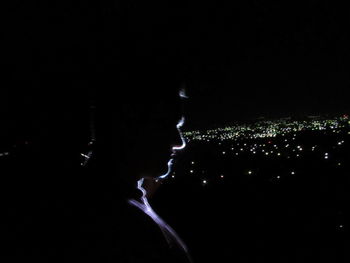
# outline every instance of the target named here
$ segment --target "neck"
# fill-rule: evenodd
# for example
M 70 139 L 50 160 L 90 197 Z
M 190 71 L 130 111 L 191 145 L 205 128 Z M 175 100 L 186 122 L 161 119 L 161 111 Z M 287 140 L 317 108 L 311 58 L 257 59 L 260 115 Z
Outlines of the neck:
M 147 198 L 146 195 L 147 194 L 146 190 L 142 187 L 144 180 L 144 178 L 141 178 L 138 182 L 137 187 L 142 193 L 142 197 L 138 200 L 132 199 L 128 200 L 129 204 L 130 204 L 136 207 L 142 211 L 147 215 L 158 225 L 162 232 L 170 247 L 176 245 L 182 249 L 185 252 L 189 259 L 190 259 L 190 255 L 189 255 L 187 247 L 185 244 L 174 230 L 161 218 L 157 215 L 149 203 Z

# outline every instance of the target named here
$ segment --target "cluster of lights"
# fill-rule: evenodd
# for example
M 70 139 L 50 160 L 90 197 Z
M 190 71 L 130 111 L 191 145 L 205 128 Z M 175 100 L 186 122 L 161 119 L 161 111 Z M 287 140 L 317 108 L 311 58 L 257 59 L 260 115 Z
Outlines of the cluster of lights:
M 265 121 L 261 121 L 251 124 L 247 124 L 235 125 L 221 128 L 205 130 L 206 131 L 188 131 L 183 134 L 188 142 L 193 141 L 209 141 L 216 140 L 220 141 L 231 140 L 236 140 L 242 138 L 246 139 L 269 138 L 286 135 L 303 131 L 328 131 L 330 130 L 335 133 L 339 133 L 339 129 L 344 128 L 349 126 L 350 122 L 348 119 L 348 115 L 344 115 L 339 117 L 335 117 L 331 119 L 311 116 L 307 120 L 301 121 L 293 121 L 289 119 L 281 119 Z
M 310 146 L 300 145 L 295 145 L 294 141 L 297 135 L 295 135 L 288 140 L 286 139 L 281 143 L 272 145 L 270 140 L 268 143 L 258 143 L 255 141 L 250 141 L 250 143 L 244 143 L 244 146 L 240 141 L 231 142 L 229 147 L 229 151 L 220 150 L 221 155 L 229 156 L 248 155 L 261 155 L 267 157 L 271 157 L 271 158 L 276 156 L 281 157 L 295 157 L 299 157 L 306 153 L 311 152 L 315 152 L 316 148 L 317 149 L 321 147 L 317 145 Z M 345 143 L 344 139 L 341 144 L 337 143 L 333 148 L 339 147 Z M 329 159 L 329 155 L 326 151 L 324 154 L 325 159 Z M 222 147 L 220 144 L 218 144 L 219 148 Z M 190 171 L 193 173 L 193 170 Z
M 239 166 L 239 169 L 235 170 L 234 174 L 228 174 L 224 171 L 214 174 L 205 172 L 205 167 L 200 167 L 203 163 L 196 159 L 188 161 L 188 165 L 185 169 L 187 175 L 191 175 L 203 189 L 208 189 L 217 184 L 225 184 L 230 182 L 230 177 L 241 176 L 252 178 L 247 180 L 254 180 L 262 175 L 265 177 L 265 166 L 256 165 L 265 160 L 269 161 L 283 162 L 286 166 L 277 165 L 278 172 L 276 173 L 274 169 L 268 180 L 273 184 L 278 185 L 283 182 L 287 182 L 303 175 L 303 171 L 298 164 L 304 163 L 307 158 L 314 158 L 318 159 L 326 165 L 334 165 L 336 169 L 343 169 L 344 164 L 338 157 L 337 151 L 342 149 L 344 145 L 346 145 L 350 127 L 348 117 L 343 117 L 345 116 L 332 119 L 315 119 L 299 122 L 282 120 L 261 122 L 250 125 L 244 125 L 221 128 L 213 130 L 186 132 L 184 135 L 188 142 L 205 147 L 213 147 L 211 154 L 215 154 L 226 163 L 232 159 L 232 165 L 236 164 L 243 160 L 248 165 L 245 167 Z M 308 137 L 303 137 L 304 135 L 308 136 L 313 134 L 324 135 L 328 135 L 327 140 L 323 141 L 317 139 L 314 141 Z M 335 227 L 342 230 L 345 226 L 340 224 Z M 312 133 L 299 133 L 302 131 L 312 131 Z M 243 167 L 244 173 L 240 172 Z M 252 161 L 250 165 L 249 160 Z
M 211 137 L 213 141 L 218 143 L 218 149 L 223 156 L 232 157 L 236 157 L 240 155 L 246 155 L 261 156 L 269 159 L 274 158 L 284 158 L 288 159 L 295 158 L 299 158 L 305 154 L 317 151 L 317 154 L 323 154 L 323 158 L 327 160 L 331 157 L 328 152 L 323 152 L 321 147 L 318 145 L 307 145 L 297 144 L 295 141 L 299 131 L 303 131 L 308 130 L 313 131 L 334 129 L 332 132 L 340 133 L 342 128 L 349 127 L 349 122 L 345 116 L 331 120 L 312 120 L 308 123 L 304 122 L 299 123 L 295 122 L 288 123 L 292 125 L 298 124 L 299 129 L 291 129 L 284 120 L 282 122 L 276 121 L 273 128 L 266 126 L 266 133 L 261 133 L 263 125 L 262 123 L 256 124 L 257 128 L 245 126 L 246 130 L 251 132 L 251 136 L 247 138 L 242 131 L 244 130 L 244 126 L 236 127 L 228 127 L 215 130 L 210 130 L 205 134 L 203 136 L 207 142 L 209 137 Z M 233 129 L 237 129 L 241 131 L 240 136 L 245 139 L 248 139 L 244 143 L 240 140 L 233 140 L 228 148 L 227 142 L 229 142 L 228 138 L 232 139 L 233 137 L 229 134 Z M 270 136 L 272 130 L 281 131 L 280 135 L 288 135 L 285 131 L 294 132 L 282 140 L 268 137 L 278 137 L 277 134 Z M 342 146 L 345 142 L 345 140 L 340 140 L 335 143 L 334 148 Z M 204 186 L 208 184 L 208 179 L 202 179 L 202 185 Z M 247 170 L 246 175 L 253 175 L 253 170 Z M 294 170 L 289 172 L 291 176 L 297 173 Z M 264 142 L 256 140 L 257 138 L 265 138 Z M 280 130 L 278 127 L 284 124 L 285 128 Z M 252 131 L 260 131 L 260 133 L 253 134 Z M 201 137 L 197 137 L 197 141 L 202 141 Z M 194 170 L 192 168 L 189 173 L 194 174 Z M 268 122 L 264 122 L 264 124 L 269 123 L 271 127 L 272 121 Z M 225 177 L 220 174 L 221 181 Z M 281 175 L 277 175 L 276 178 L 281 179 Z M 342 166 L 339 161 L 336 166 Z M 186 133 L 188 137 L 192 133 Z M 192 137 L 192 140 L 196 140 L 196 137 Z M 190 142 L 191 138 L 187 137 L 187 138 Z M 190 164 L 194 164 L 193 160 Z M 216 135 L 214 131 L 218 132 Z M 226 134 L 222 133 L 224 130 Z M 254 140 L 248 140 L 253 138 Z
M 335 135 L 339 138 L 331 145 L 329 149 L 314 143 L 302 143 L 299 139 L 298 133 L 293 133 L 286 137 L 258 139 L 237 140 L 231 141 L 217 141 L 210 145 L 216 145 L 218 151 L 217 155 L 225 156 L 225 160 L 229 160 L 231 158 L 237 160 L 241 156 L 244 158 L 262 158 L 261 160 L 267 159 L 272 160 L 272 159 L 281 160 L 294 159 L 298 160 L 304 157 L 313 155 L 317 158 L 326 159 L 329 163 L 331 149 L 336 149 L 341 147 L 345 144 L 345 140 L 341 138 L 344 135 Z M 198 166 L 194 167 L 195 161 L 190 161 L 189 174 L 201 177 L 201 182 L 204 187 L 209 184 L 208 178 L 205 178 L 196 173 Z M 248 168 L 245 173 L 247 175 L 257 175 L 260 173 Z M 286 173 L 292 175 L 296 175 L 295 168 Z M 222 180 L 225 178 L 223 174 L 219 174 L 217 179 Z M 342 165 L 341 162 L 335 160 L 335 165 L 338 167 Z M 282 179 L 282 174 L 278 174 L 273 178 Z M 332 123 L 333 127 L 340 127 L 340 124 Z

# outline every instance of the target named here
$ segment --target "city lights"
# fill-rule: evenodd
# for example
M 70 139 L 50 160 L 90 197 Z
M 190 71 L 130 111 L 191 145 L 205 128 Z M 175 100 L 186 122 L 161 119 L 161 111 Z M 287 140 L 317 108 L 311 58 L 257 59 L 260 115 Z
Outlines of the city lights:
M 215 140 L 219 141 L 234 140 L 241 138 L 251 139 L 264 138 L 274 138 L 278 136 L 285 136 L 294 133 L 292 140 L 295 140 L 296 133 L 304 131 L 315 131 L 324 132 L 331 131 L 335 133 L 339 132 L 339 129 L 349 126 L 349 123 L 342 117 L 335 117 L 331 119 L 324 118 L 317 119 L 309 118 L 308 120 L 300 121 L 296 121 L 281 119 L 257 122 L 253 124 L 246 124 L 234 125 L 221 128 L 213 129 L 202 131 L 197 130 L 184 132 L 184 136 L 190 141 L 210 141 Z M 341 141 L 337 143 L 340 145 L 345 142 Z M 285 142 L 288 142 L 288 139 L 284 139 Z
M 213 151 L 223 163 L 218 165 L 219 168 L 227 161 L 233 166 L 238 165 L 243 159 L 250 167 L 250 163 L 259 160 L 261 166 L 265 161 L 277 163 L 278 175 L 271 176 L 276 179 L 282 179 L 284 174 L 303 176 L 301 172 L 296 173 L 298 163 L 305 163 L 306 158 L 317 158 L 331 164 L 330 160 L 332 156 L 336 156 L 333 152 L 346 143 L 344 136 L 347 135 L 350 124 L 341 117 L 327 118 L 318 117 L 320 118 L 301 121 L 293 121 L 290 119 L 284 119 L 254 122 L 254 123 L 223 127 L 215 129 L 196 131 L 188 131 L 184 132 L 184 136 L 189 142 L 189 144 L 199 144 L 203 147 L 214 147 Z M 312 132 L 311 139 L 314 135 L 323 136 L 335 136 L 334 143 L 329 146 L 321 145 L 319 140 L 311 141 L 300 139 L 304 132 Z M 228 173 L 224 175 L 220 174 L 212 181 L 226 179 L 225 183 L 229 182 L 231 178 L 235 178 L 240 173 Z M 253 170 L 245 167 L 244 175 L 259 175 L 264 173 L 259 172 L 259 168 Z M 188 169 L 189 173 L 195 175 L 199 170 L 193 169 L 195 162 L 190 160 L 190 165 Z M 206 170 L 206 166 L 210 164 L 201 162 L 198 168 Z M 202 185 L 207 185 L 209 177 L 200 181 Z M 334 165 L 340 168 L 343 164 L 338 160 Z M 283 171 L 285 165 L 292 168 L 291 170 Z M 231 158 L 219 158 L 224 155 Z M 212 176 L 209 172 L 205 176 Z M 283 162 L 283 166 L 279 163 L 276 162 Z

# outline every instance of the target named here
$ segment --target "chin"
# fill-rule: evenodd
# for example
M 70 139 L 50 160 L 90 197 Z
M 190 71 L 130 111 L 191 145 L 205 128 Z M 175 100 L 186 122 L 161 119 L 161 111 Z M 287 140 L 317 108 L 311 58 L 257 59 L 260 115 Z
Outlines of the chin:
M 171 158 L 169 154 L 167 155 L 163 155 L 168 157 L 158 158 L 157 160 L 153 159 L 146 162 L 145 165 L 144 169 L 141 172 L 150 177 L 154 177 L 155 178 L 163 175 L 167 173 L 168 171 L 168 163 L 170 159 L 174 159 L 172 156 Z
M 169 170 L 168 163 L 169 160 L 167 161 L 165 166 L 163 166 L 163 169 L 160 175 L 159 176 L 163 175 L 167 173 L 168 173 Z M 175 162 L 173 162 L 172 167 L 170 173 L 173 171 L 173 167 Z
M 156 178 L 165 174 L 168 172 L 168 166 L 166 165 L 162 166 L 157 168 L 159 169 L 153 171 L 150 175 L 155 178 Z

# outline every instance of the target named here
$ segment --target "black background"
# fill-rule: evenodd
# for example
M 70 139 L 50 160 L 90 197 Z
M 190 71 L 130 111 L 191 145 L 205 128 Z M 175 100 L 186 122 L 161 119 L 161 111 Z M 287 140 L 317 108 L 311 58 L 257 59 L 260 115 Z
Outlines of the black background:
M 59 249 L 71 217 L 75 219 L 72 230 L 77 240 L 86 240 L 79 233 L 89 234 L 96 227 L 89 216 L 108 210 L 113 191 L 112 176 L 101 177 L 96 182 L 93 172 L 82 172 L 79 162 L 80 146 L 85 144 L 88 138 L 88 89 L 113 89 L 118 93 L 108 101 L 117 103 L 122 97 L 123 88 L 132 82 L 135 87 L 149 90 L 186 85 L 191 98 L 187 108 L 188 127 L 203 127 L 262 116 L 270 117 L 306 114 L 345 112 L 349 110 L 346 94 L 349 84 L 349 22 L 348 9 L 328 1 L 304 1 L 300 4 L 277 1 L 246 1 L 242 3 L 166 2 L 162 1 L 94 2 L 36 1 L 26 2 L 12 1 L 1 5 L 2 45 L 1 58 L 2 72 L 0 96 L 1 133 L 1 146 L 4 151 L 10 149 L 14 156 L 1 164 L 4 174 L 1 181 L 3 208 L 7 215 L 2 226 L 8 232 L 2 236 L 6 244 L 5 251 L 11 255 L 41 255 L 40 244 L 56 235 L 60 237 L 51 245 L 53 257 L 60 253 Z M 303 223 L 310 206 L 304 205 L 296 213 L 300 224 L 295 228 L 304 229 L 311 237 L 300 245 L 302 255 L 310 255 L 311 259 L 319 257 L 320 246 L 313 242 L 313 252 L 308 251 L 308 241 L 315 242 L 314 230 L 310 230 Z M 283 225 L 273 224 L 274 214 L 266 213 L 265 225 L 269 226 L 277 239 L 268 245 L 279 245 L 282 257 L 291 252 L 278 243 L 286 237 L 278 235 L 280 229 L 290 234 Z M 312 174 L 299 201 L 303 205 L 303 197 L 313 201 L 313 179 Z M 191 240 L 185 224 L 179 225 L 197 254 L 202 248 L 195 238 Z M 251 199 L 240 204 L 240 222 L 248 228 L 249 223 L 244 216 Z M 240 238 L 247 238 L 241 245 L 248 255 L 250 241 L 243 230 L 238 231 Z M 338 191 L 331 188 L 323 198 L 337 202 L 337 198 L 331 199 Z M 345 185 L 346 167 L 341 174 L 341 182 L 333 188 Z M 219 245 L 205 255 L 215 258 L 219 250 Z M 289 240 L 291 247 L 302 239 L 302 235 Z M 322 223 L 334 231 L 332 218 Z M 266 241 L 270 232 L 264 230 L 260 241 Z M 348 197 L 345 190 L 339 198 L 344 204 Z M 202 226 L 211 221 L 204 221 L 195 230 L 200 235 Z M 259 181 L 258 185 L 268 192 L 270 187 Z M 324 178 L 334 170 L 319 171 Z M 266 244 L 266 253 L 271 257 L 273 250 Z M 56 223 L 53 234 L 42 229 L 53 229 L 51 223 Z M 319 219 L 317 209 L 309 217 Z M 308 257 L 300 256 L 295 262 L 303 262 Z M 323 240 L 331 252 L 338 251 Z M 266 199 L 268 203 L 275 198 L 268 193 Z M 183 197 L 191 197 L 191 189 L 187 190 Z M 276 207 L 267 205 L 267 211 L 273 212 Z M 83 246 L 82 254 L 88 250 L 89 244 Z M 207 212 L 204 204 L 201 212 L 204 216 Z M 228 259 L 231 247 L 225 249 Z M 255 217 L 254 209 L 247 214 Z M 194 201 L 187 203 L 189 211 Z M 57 218 L 57 211 L 65 212 Z M 312 229 L 320 225 L 310 223 Z M 85 218 L 89 221 L 83 223 L 78 221 Z M 220 220 L 213 218 L 215 223 L 220 224 Z M 79 230 L 73 229 L 77 225 L 82 226 Z M 40 234 L 35 231 L 36 227 L 41 229 Z M 223 191 L 223 198 L 230 194 Z M 212 195 L 206 195 L 208 203 Z M 220 231 L 212 236 L 220 237 Z M 170 211 L 168 219 L 174 218 Z M 260 244 L 257 238 L 255 248 Z M 237 193 L 244 194 L 243 188 Z M 103 200 L 107 203 L 99 207 Z M 329 210 L 335 209 L 332 203 Z M 178 200 L 169 198 L 169 202 Z
M 348 111 L 346 93 L 349 83 L 348 71 L 349 67 L 349 37 L 348 32 L 349 20 L 346 7 L 327 1 L 305 1 L 301 4 L 272 1 L 246 1 L 242 3 L 166 2 L 157 0 L 150 3 L 133 1 L 125 2 L 83 2 L 69 3 L 62 1 L 44 2 L 37 1 L 30 3 L 12 2 L 3 8 L 2 20 L 4 35 L 2 61 L 7 86 L 44 87 L 55 85 L 61 87 L 111 86 L 122 90 L 124 81 L 132 79 L 145 89 L 154 89 L 158 81 L 162 87 L 186 84 L 193 100 L 189 112 L 194 127 L 216 123 L 267 116 L 273 117 L 331 112 Z

